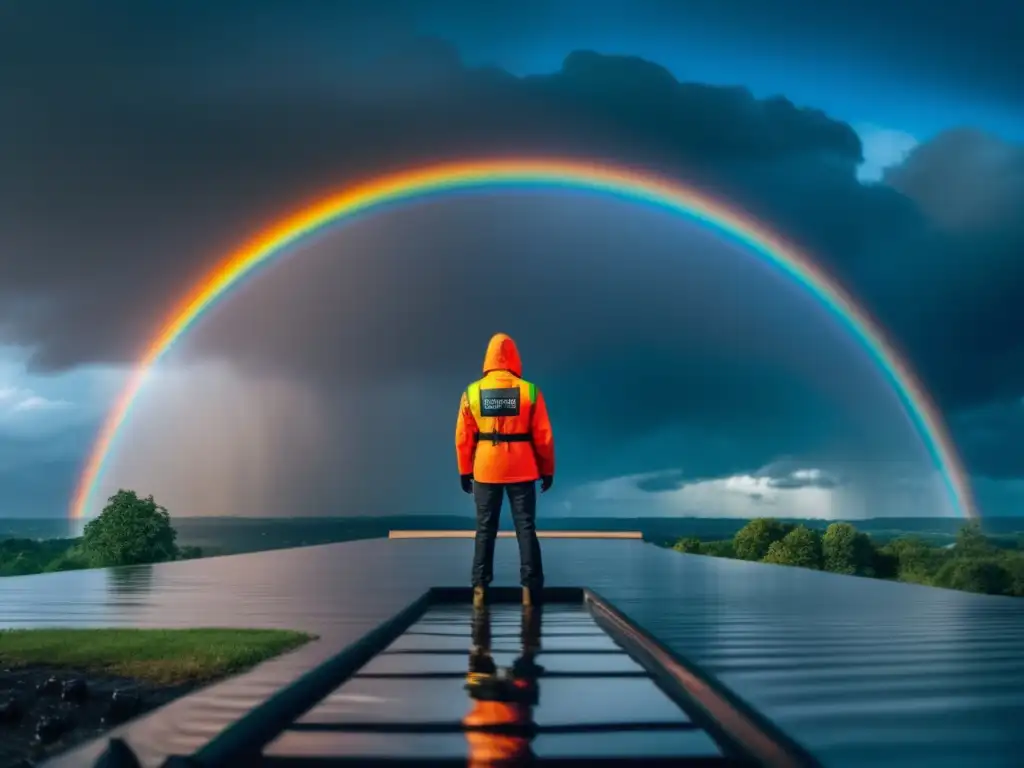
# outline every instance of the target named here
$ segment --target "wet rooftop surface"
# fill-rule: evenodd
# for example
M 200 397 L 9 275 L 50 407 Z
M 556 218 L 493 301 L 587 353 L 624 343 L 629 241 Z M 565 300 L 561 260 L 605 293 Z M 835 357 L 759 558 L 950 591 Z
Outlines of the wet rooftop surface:
M 722 752 L 710 736 L 698 727 L 597 624 L 581 604 L 546 605 L 542 610 L 499 605 L 475 614 L 469 606 L 433 607 L 405 633 L 265 749 L 266 757 L 395 757 L 407 759 L 427 755 L 437 758 L 552 757 L 606 758 L 636 755 L 683 758 L 720 756 Z M 499 690 L 516 679 L 531 696 L 528 704 L 517 704 Z M 466 729 L 498 725 L 524 730 L 503 735 Z M 539 667 L 516 673 L 526 657 Z
M 1024 600 L 984 596 L 760 564 L 684 555 L 635 541 L 550 540 L 542 543 L 549 585 L 590 586 L 671 649 L 704 668 L 830 766 L 1015 766 L 1024 744 Z M 315 632 L 323 639 L 180 701 L 123 729 L 131 743 L 151 765 L 170 752 L 191 752 L 282 685 L 354 641 L 421 595 L 430 586 L 462 585 L 468 580 L 471 540 L 374 540 L 110 571 L 70 572 L 0 580 L 0 626 L 243 626 L 295 628 Z M 518 568 L 515 541 L 498 541 L 496 571 L 498 583 L 515 584 Z M 76 766 L 103 747 L 97 744 L 56 763 Z M 436 654 L 438 664 L 465 662 L 465 656 Z M 585 699 L 613 701 L 592 684 Z M 398 653 L 386 663 L 402 664 Z

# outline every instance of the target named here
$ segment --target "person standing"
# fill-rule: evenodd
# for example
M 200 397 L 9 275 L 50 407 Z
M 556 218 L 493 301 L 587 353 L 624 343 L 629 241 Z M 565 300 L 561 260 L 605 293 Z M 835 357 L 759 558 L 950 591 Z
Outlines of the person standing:
M 515 342 L 506 334 L 498 333 L 491 338 L 485 355 L 482 378 L 472 383 L 462 394 L 455 432 L 456 455 L 462 490 L 475 498 L 477 523 L 472 571 L 473 601 L 476 607 L 486 604 L 488 587 L 493 578 L 493 557 L 503 496 L 508 495 L 520 553 L 520 575 L 524 604 L 530 605 L 540 600 L 544 579 L 541 553 L 536 531 L 536 481 L 540 480 L 542 494 L 552 487 L 555 469 L 553 433 L 545 401 L 539 387 L 522 378 L 521 358 Z

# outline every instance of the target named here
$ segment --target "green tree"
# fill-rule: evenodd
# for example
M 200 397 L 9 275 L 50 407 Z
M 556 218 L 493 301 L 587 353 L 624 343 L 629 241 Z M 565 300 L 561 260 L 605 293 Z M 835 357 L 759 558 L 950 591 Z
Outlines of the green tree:
M 935 585 L 963 591 L 997 595 L 1008 594 L 1012 591 L 1012 576 L 1000 562 L 993 558 L 981 559 L 957 557 L 941 567 L 933 580 Z
M 39 572 L 41 568 L 40 564 L 27 552 L 18 552 L 6 561 L 3 566 L 2 575 L 7 576 L 14 576 L 34 574 Z
M 689 537 L 679 539 L 673 547 L 676 551 L 685 553 L 700 554 L 702 551 L 702 545 L 699 538 L 691 536 Z
M 792 530 L 792 526 L 771 518 L 757 518 L 752 520 L 735 534 L 733 545 L 735 556 L 740 559 L 755 561 L 763 560 L 767 555 L 772 544 L 781 540 Z
M 856 530 L 855 526 L 845 522 L 838 522 L 828 525 L 822 537 L 822 548 L 823 568 L 828 571 L 844 574 L 872 575 L 874 571 L 873 555 L 874 549 L 869 537 L 865 534 Z
M 872 542 L 872 558 L 871 573 L 866 575 L 872 575 L 877 578 L 884 579 L 897 579 L 899 575 L 899 562 L 898 558 L 891 550 L 886 547 L 876 547 Z
M 1024 598 L 1024 555 L 1014 553 L 1007 556 L 1004 562 L 1004 566 L 1010 575 L 1010 585 L 1009 590 L 1010 594 Z
M 152 495 L 142 499 L 133 491 L 122 489 L 109 498 L 107 505 L 97 518 L 86 524 L 80 550 L 92 566 L 101 567 L 160 562 L 175 559 L 178 555 L 175 530 L 171 525 L 168 511 L 156 503 Z
M 784 543 L 780 540 L 770 543 L 762 562 L 780 565 L 794 565 L 790 560 L 790 554 Z
M 204 556 L 202 548 L 193 545 L 178 546 L 178 559 L 182 560 L 202 558 Z
M 0 539 L 0 576 L 28 575 L 50 570 L 49 564 L 67 555 L 73 549 L 74 539 L 55 539 L 38 541 L 30 539 Z
M 894 539 L 883 548 L 883 554 L 889 556 L 895 561 L 896 569 L 895 577 L 902 581 L 923 584 L 931 584 L 933 574 L 939 569 L 943 555 L 918 537 L 911 536 Z
M 769 547 L 764 558 L 763 562 L 815 569 L 820 569 L 822 560 L 822 547 L 820 534 L 816 531 L 802 525 L 794 528 L 780 540 L 772 543 Z
M 702 543 L 702 549 L 703 553 L 711 556 L 720 557 L 731 558 L 735 557 L 733 542 L 732 540 L 719 540 Z
M 995 548 L 984 534 L 978 521 L 970 521 L 961 527 L 957 534 L 954 549 L 956 557 L 984 557 L 992 554 Z
M 76 549 L 72 548 L 66 552 L 58 556 L 48 563 L 43 570 L 45 572 L 52 572 L 83 569 L 88 567 L 88 562 Z

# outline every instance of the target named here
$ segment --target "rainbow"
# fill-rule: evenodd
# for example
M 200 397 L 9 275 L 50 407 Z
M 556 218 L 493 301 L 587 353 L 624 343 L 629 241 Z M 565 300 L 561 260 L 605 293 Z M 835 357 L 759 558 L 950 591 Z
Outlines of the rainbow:
M 151 369 L 193 325 L 237 283 L 263 265 L 329 225 L 386 206 L 450 192 L 509 187 L 560 188 L 596 192 L 655 207 L 700 222 L 734 239 L 804 288 L 852 334 L 897 394 L 943 481 L 954 509 L 965 517 L 977 516 L 969 481 L 939 413 L 907 365 L 886 341 L 883 333 L 840 286 L 797 249 L 748 216 L 678 182 L 644 171 L 585 161 L 537 158 L 503 158 L 444 163 L 385 175 L 339 191 L 272 224 L 220 263 L 176 306 L 155 335 L 106 418 L 90 450 L 70 506 L 72 519 L 84 518 L 117 437 Z

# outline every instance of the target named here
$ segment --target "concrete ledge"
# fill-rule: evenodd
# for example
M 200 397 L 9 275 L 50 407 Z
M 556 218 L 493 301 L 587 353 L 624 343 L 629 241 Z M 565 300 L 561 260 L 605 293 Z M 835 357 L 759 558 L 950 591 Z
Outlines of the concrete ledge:
M 537 531 L 538 538 L 565 539 L 623 539 L 642 540 L 642 533 L 638 531 L 618 531 L 612 532 L 590 531 Z M 388 539 L 439 539 L 462 538 L 475 538 L 475 532 L 470 530 L 390 530 Z M 498 538 L 515 538 L 515 533 L 510 531 L 499 531 Z

